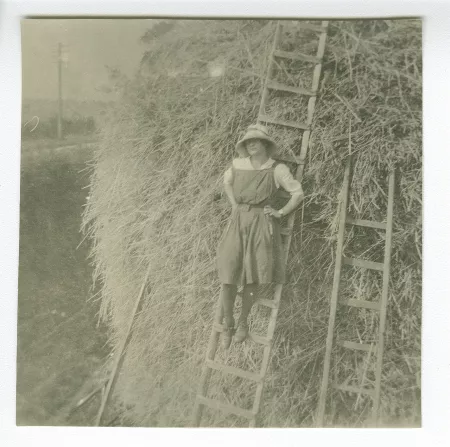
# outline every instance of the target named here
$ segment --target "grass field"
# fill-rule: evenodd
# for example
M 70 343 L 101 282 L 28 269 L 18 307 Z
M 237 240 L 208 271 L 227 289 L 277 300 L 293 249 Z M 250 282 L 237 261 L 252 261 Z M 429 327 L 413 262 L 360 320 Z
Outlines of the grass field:
M 26 157 L 31 155 L 38 156 L 40 161 L 48 159 L 42 159 L 42 154 L 48 154 L 48 152 L 60 147 L 63 147 L 75 145 L 89 144 L 95 141 L 95 136 L 77 136 L 68 136 L 61 140 L 54 139 L 24 140 L 22 143 L 22 157 Z M 66 161 L 68 154 L 66 151 Z M 83 156 L 80 153 L 79 156 Z
M 86 243 L 81 243 L 80 227 L 81 213 L 87 194 L 86 184 L 88 180 L 82 171 L 90 154 L 90 149 L 81 147 L 76 150 L 54 152 L 46 150 L 39 156 L 28 157 L 29 152 L 43 149 L 43 142 L 35 142 L 34 148 L 28 143 L 22 154 L 21 181 L 20 247 L 18 321 L 17 380 L 17 425 L 91 425 L 95 401 L 69 415 L 69 411 L 76 399 L 89 392 L 99 379 L 95 373 L 101 366 L 106 355 L 105 337 L 102 328 L 97 327 L 98 304 L 91 299 L 91 268 L 87 261 L 88 247 Z

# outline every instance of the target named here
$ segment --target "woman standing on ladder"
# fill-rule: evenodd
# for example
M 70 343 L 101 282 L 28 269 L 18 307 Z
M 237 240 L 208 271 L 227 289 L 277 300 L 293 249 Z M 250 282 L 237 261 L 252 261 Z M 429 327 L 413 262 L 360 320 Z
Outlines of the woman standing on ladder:
M 257 124 L 249 127 L 246 134 L 236 145 L 236 150 L 241 157 L 233 160 L 232 165 L 224 174 L 224 189 L 233 209 L 230 221 L 221 238 L 218 249 L 218 273 L 222 288 L 222 301 L 224 316 L 223 346 L 226 350 L 230 346 L 235 329 L 233 311 L 238 286 L 243 286 L 242 307 L 234 340 L 238 343 L 243 342 L 248 334 L 248 316 L 252 307 L 257 286 L 273 283 L 280 284 L 285 283 L 285 269 L 280 229 L 280 219 L 297 208 L 303 199 L 303 191 L 300 183 L 294 179 L 288 167 L 284 164 L 276 162 L 272 157 L 277 149 L 277 145 L 269 135 L 267 127 Z M 276 209 L 277 192 L 281 187 L 292 195 L 289 202 L 280 209 Z

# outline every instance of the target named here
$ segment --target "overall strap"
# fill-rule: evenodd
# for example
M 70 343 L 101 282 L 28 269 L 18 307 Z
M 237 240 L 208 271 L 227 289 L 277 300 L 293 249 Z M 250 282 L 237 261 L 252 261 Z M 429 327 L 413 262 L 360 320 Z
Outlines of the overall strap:
M 275 188 L 271 196 L 268 197 L 257 205 L 260 207 L 264 207 L 262 206 L 268 205 L 272 206 L 280 190 L 280 187 L 277 188 L 274 176 L 274 173 L 276 166 L 281 163 L 275 159 L 274 162 L 268 169 L 269 169 L 272 176 L 272 180 L 275 187 Z

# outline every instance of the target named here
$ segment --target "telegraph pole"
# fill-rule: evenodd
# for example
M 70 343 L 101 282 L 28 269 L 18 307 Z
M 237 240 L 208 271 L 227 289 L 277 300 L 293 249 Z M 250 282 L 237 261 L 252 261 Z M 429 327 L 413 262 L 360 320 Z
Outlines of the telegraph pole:
M 63 135 L 62 123 L 63 117 L 63 112 L 62 89 L 62 44 L 58 42 L 58 55 L 57 59 L 58 75 L 58 105 L 57 128 L 57 136 L 60 141 Z

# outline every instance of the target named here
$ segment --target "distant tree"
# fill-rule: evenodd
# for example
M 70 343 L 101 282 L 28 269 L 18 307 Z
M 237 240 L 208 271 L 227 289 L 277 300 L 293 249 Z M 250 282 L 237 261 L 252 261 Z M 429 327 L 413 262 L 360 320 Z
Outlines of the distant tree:
M 145 33 L 141 38 L 141 43 L 151 43 L 155 39 L 162 36 L 168 32 L 173 29 L 176 23 L 173 19 L 169 21 L 160 21 L 153 26 L 152 28 L 148 29 Z

